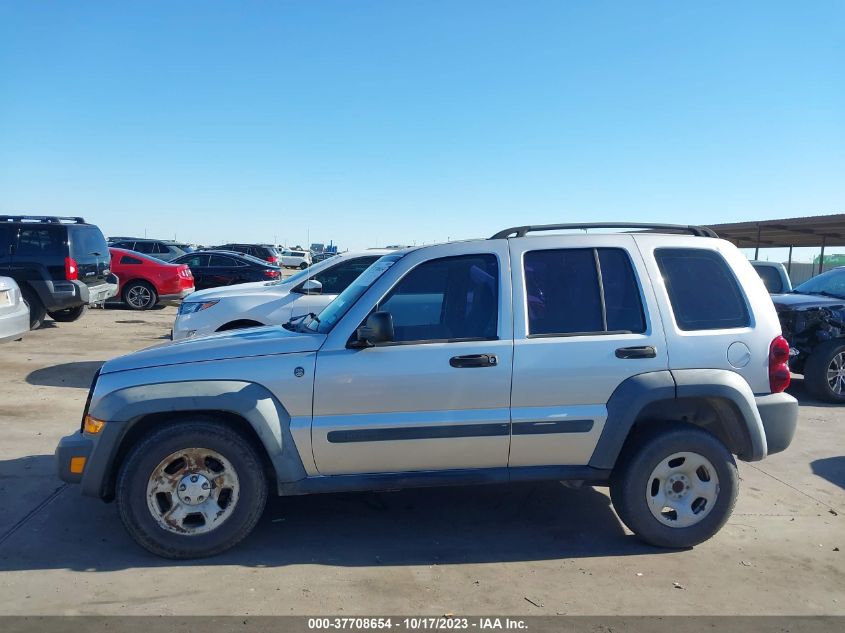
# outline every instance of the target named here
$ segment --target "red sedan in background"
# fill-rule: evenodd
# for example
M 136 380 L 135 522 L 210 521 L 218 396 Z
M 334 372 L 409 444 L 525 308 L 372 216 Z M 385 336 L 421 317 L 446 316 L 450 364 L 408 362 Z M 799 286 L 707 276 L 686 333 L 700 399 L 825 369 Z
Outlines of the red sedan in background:
M 160 302 L 166 303 L 178 301 L 194 291 L 194 279 L 190 268 L 185 264 L 172 264 L 132 251 L 111 247 L 110 251 L 111 257 L 111 270 L 119 279 L 119 291 L 117 296 L 132 309 L 148 310 Z

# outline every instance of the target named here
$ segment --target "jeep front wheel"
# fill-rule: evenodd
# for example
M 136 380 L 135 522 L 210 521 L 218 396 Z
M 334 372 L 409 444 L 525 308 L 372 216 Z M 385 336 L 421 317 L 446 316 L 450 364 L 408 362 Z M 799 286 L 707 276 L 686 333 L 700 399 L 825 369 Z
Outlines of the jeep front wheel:
M 122 522 L 135 541 L 151 552 L 165 558 L 184 559 L 211 556 L 231 548 L 251 532 L 262 514 L 266 501 L 268 486 L 260 456 L 251 443 L 240 434 L 214 420 L 176 422 L 151 433 L 131 449 L 119 471 L 116 490 L 117 503 Z
M 680 423 L 658 424 L 632 439 L 623 451 L 611 479 L 611 498 L 620 518 L 637 536 L 648 543 L 662 547 L 677 548 L 691 547 L 709 539 L 727 522 L 735 504 L 738 491 L 738 474 L 733 456 L 719 439 L 707 431 L 689 424 Z

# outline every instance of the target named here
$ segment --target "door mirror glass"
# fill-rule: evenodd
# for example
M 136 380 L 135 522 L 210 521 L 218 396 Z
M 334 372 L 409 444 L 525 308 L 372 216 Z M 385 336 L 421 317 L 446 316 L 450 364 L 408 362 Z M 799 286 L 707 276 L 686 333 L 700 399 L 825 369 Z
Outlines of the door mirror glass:
M 311 278 L 305 281 L 301 286 L 301 292 L 305 294 L 321 294 L 323 287 L 322 283 L 316 279 Z
M 357 331 L 357 341 L 351 342 L 350 347 L 357 348 L 365 348 L 374 346 L 381 343 L 394 341 L 394 332 L 392 315 L 388 312 L 376 312 L 369 315 L 364 325 L 360 326 Z

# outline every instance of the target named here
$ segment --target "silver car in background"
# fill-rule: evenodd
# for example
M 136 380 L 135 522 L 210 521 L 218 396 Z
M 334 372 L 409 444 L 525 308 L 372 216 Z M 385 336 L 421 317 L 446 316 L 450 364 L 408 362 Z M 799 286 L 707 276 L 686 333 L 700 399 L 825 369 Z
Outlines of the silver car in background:
M 30 330 L 29 315 L 29 309 L 23 300 L 20 289 L 17 284 L 12 278 L 0 276 L 0 343 L 17 340 Z

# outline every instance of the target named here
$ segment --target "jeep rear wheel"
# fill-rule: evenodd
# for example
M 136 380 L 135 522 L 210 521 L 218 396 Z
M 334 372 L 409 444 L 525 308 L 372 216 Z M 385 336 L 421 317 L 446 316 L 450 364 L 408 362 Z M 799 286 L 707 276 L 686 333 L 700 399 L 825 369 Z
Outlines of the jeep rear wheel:
M 732 455 L 720 440 L 707 431 L 686 423 L 660 423 L 633 438 L 623 451 L 611 479 L 611 498 L 621 520 L 642 540 L 661 547 L 678 548 L 691 547 L 708 539 L 718 532 L 728 519 L 736 502 L 738 487 L 737 469 Z
M 257 451 L 246 438 L 224 425 L 212 420 L 199 419 L 195 421 L 178 422 L 160 429 L 147 436 L 129 452 L 119 472 L 116 490 L 117 503 L 122 522 L 135 541 L 151 552 L 165 558 L 182 559 L 210 556 L 223 552 L 239 542 L 252 531 L 264 510 L 268 488 L 261 459 Z
M 845 402 L 845 342 L 838 340 L 819 345 L 806 361 L 804 369 L 805 386 L 810 393 L 820 399 L 831 402 L 840 403 Z

